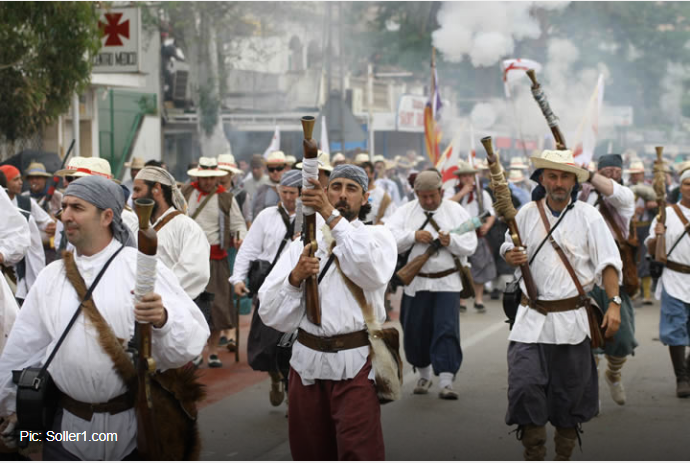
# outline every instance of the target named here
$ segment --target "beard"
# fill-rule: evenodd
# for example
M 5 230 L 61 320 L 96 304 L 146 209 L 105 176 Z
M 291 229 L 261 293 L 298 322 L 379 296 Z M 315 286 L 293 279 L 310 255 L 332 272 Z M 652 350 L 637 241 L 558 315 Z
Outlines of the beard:
M 339 211 L 343 218 L 344 218 L 350 222 L 356 218 L 357 218 L 359 213 L 359 209 L 355 211 L 351 210 L 350 206 L 344 201 L 340 201 L 333 206 Z
M 569 189 L 559 188 L 558 189 L 548 190 L 547 191 L 549 198 L 556 202 L 560 202 L 567 201 L 571 194 L 572 188 Z

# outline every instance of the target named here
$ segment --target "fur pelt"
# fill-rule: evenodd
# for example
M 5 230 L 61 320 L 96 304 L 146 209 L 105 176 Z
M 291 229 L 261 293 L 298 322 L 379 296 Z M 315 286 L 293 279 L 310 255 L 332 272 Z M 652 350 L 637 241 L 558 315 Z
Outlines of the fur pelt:
M 197 424 L 197 403 L 205 398 L 205 386 L 199 382 L 195 368 L 183 367 L 154 373 L 151 379 L 151 393 L 156 433 L 154 444 L 159 444 L 161 460 L 196 460 L 200 459 L 201 441 Z M 82 305 L 85 316 L 98 332 L 100 345 L 112 360 L 115 369 L 132 391 L 137 391 L 137 373 L 129 355 L 124 351 L 124 341 L 116 337 L 107 322 L 98 311 L 92 299 Z M 77 268 L 72 253 L 64 252 L 63 259 L 67 277 L 74 287 L 81 300 L 86 294 L 86 285 Z

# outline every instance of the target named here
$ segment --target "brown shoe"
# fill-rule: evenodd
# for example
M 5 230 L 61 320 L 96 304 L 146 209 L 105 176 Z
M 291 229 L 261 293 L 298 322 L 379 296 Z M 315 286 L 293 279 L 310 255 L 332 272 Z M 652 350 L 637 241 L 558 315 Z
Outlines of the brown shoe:
M 677 386 L 676 393 L 677 397 L 681 398 L 685 398 L 690 397 L 690 381 L 681 379 L 677 381 Z

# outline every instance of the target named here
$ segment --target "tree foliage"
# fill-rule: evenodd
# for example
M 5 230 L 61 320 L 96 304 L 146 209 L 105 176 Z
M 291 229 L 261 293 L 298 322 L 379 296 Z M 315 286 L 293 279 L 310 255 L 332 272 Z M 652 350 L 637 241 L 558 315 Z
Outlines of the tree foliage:
M 31 136 L 68 109 L 74 92 L 81 92 L 89 83 L 93 57 L 100 47 L 100 38 L 98 26 L 98 14 L 92 2 L 56 2 L 0 2 L 0 100 L 2 107 L 0 114 L 0 136 L 10 141 Z

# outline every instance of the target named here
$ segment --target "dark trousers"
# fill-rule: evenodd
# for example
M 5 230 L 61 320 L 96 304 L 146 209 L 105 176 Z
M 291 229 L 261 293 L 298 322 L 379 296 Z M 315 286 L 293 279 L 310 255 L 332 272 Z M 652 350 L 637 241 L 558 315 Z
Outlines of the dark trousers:
M 463 355 L 460 343 L 459 318 L 458 308 L 459 302 L 459 292 L 440 292 L 420 291 L 413 297 L 403 295 L 401 310 L 401 322 L 404 334 L 404 348 L 407 361 L 415 367 L 425 367 L 431 364 L 436 375 L 445 372 L 456 374 L 460 367 L 463 359 Z
M 291 368 L 289 376 L 289 410 L 288 417 L 290 446 L 293 460 L 385 460 L 385 454 L 379 404 L 373 381 L 368 379 L 372 364 L 368 361 L 354 379 L 336 381 L 326 380 L 316 380 L 314 385 L 304 386 L 299 375 Z
M 557 427 L 572 428 L 593 418 L 598 410 L 598 379 L 595 362 L 590 348 L 590 338 L 586 339 L 578 345 L 568 345 L 510 342 L 508 350 L 508 411 L 506 417 L 506 425 L 532 425 L 543 426 L 548 421 Z

